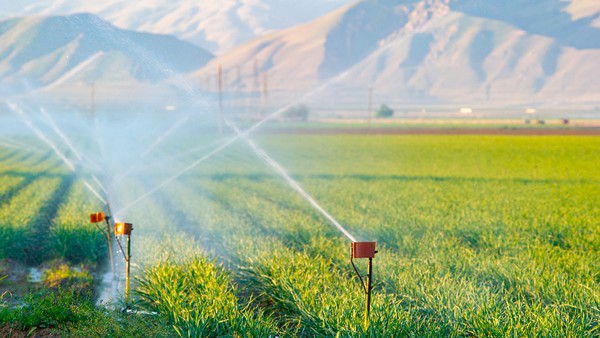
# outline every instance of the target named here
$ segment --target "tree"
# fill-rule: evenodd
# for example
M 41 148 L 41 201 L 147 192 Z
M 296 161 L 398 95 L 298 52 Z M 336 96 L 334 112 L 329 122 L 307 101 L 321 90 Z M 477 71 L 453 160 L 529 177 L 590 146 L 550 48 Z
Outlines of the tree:
M 291 107 L 282 114 L 284 118 L 284 119 L 288 120 L 297 121 L 308 121 L 309 109 L 306 105 L 302 104 L 298 104 Z
M 392 117 L 394 113 L 394 111 L 388 106 L 384 104 L 376 111 L 376 117 L 381 118 L 385 118 Z

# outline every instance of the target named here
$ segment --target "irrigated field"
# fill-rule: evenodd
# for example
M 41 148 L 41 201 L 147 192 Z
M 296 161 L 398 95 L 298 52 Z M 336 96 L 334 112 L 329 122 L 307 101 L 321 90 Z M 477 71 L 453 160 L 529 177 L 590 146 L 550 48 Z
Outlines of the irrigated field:
M 376 241 L 379 251 L 374 260 L 374 297 L 370 326 L 365 329 L 363 320 L 365 296 L 350 264 L 350 242 L 240 141 L 121 214 L 134 224 L 133 250 L 136 308 L 158 311 L 181 336 L 370 336 L 600 336 L 600 138 L 575 136 L 437 135 L 263 135 L 255 140 L 295 178 L 312 196 L 359 240 Z M 30 153 L 0 148 L 1 257 L 40 263 L 40 252 L 75 263 L 86 260 L 97 261 L 106 254 L 104 237 L 88 223 L 89 214 L 100 207 L 77 178 L 69 176 L 49 153 Z M 123 180 L 113 193 L 121 208 L 169 175 L 144 170 Z M 158 157 L 176 153 L 175 149 L 162 148 Z M 193 139 L 181 149 L 199 145 Z

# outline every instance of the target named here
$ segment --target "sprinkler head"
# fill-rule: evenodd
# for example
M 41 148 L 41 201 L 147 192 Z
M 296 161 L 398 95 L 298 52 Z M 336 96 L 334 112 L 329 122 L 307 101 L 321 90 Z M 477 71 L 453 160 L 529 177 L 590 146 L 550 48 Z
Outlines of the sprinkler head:
M 117 222 L 119 223 L 115 223 L 115 235 L 131 235 L 133 228 L 131 223 Z
M 374 258 L 374 257 L 377 252 L 375 249 L 376 243 L 377 242 L 353 242 L 352 245 L 352 258 Z
M 104 221 L 106 218 L 104 212 L 98 212 L 90 215 L 90 219 L 91 223 L 98 223 Z

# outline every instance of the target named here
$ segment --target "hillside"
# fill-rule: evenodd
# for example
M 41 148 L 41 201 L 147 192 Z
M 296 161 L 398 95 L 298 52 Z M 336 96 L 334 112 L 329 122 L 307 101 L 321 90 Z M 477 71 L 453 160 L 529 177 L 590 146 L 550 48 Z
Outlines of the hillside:
M 269 32 L 288 28 L 317 18 L 354 0 L 297 1 L 293 0 L 230 0 L 208 1 L 187 0 L 171 1 L 160 0 L 142 1 L 113 0 L 99 1 L 73 0 L 24 0 L 17 2 L 6 1 L 0 5 L 0 17 L 39 15 L 63 15 L 84 12 L 94 13 L 119 28 L 158 34 L 169 34 L 197 45 L 213 53 L 219 53 Z
M 402 104 L 415 103 L 501 105 L 538 105 L 563 106 L 573 104 L 591 106 L 600 104 L 600 80 L 595 75 L 600 67 L 600 30 L 593 25 L 599 17 L 600 9 L 589 2 L 568 3 L 551 0 L 533 2 L 514 0 L 497 3 L 474 1 L 385 1 L 363 0 L 305 24 L 265 36 L 247 43 L 217 57 L 193 75 L 198 81 L 214 75 L 219 64 L 223 66 L 229 88 L 236 91 L 258 89 L 257 82 L 267 75 L 270 91 L 288 99 L 297 93 L 306 91 L 347 70 L 347 75 L 333 83 L 321 99 L 353 104 L 366 101 L 368 88 L 373 87 L 375 98 Z
M 113 83 L 156 83 L 200 67 L 212 58 L 211 54 L 189 43 L 181 41 L 171 36 L 135 32 L 119 29 L 93 15 L 87 14 L 78 14 L 69 16 L 16 18 L 0 22 L 0 90 L 6 94 L 16 94 L 38 89 L 47 89 L 71 84 L 96 82 Z
M 229 0 L 217 5 L 206 2 L 178 2 L 178 8 L 161 0 L 136 5 L 128 2 L 112 0 L 105 4 L 85 5 L 104 16 L 118 15 L 111 20 L 121 25 L 187 36 L 186 30 L 177 28 L 184 25 L 214 42 L 216 37 L 223 40 L 209 47 L 221 51 L 215 58 L 207 52 L 175 37 L 123 30 L 91 14 L 18 18 L 0 21 L 0 89 L 5 95 L 40 91 L 58 96 L 75 94 L 67 89 L 96 82 L 103 86 L 106 100 L 131 88 L 152 86 L 152 94 L 142 93 L 138 98 L 168 91 L 175 97 L 182 91 L 215 93 L 217 89 L 217 70 L 222 67 L 225 99 L 236 101 L 228 107 L 257 106 L 280 106 L 320 86 L 326 85 L 311 97 L 315 104 L 336 107 L 365 107 L 369 91 L 373 93 L 373 104 L 387 103 L 398 106 L 440 105 L 444 106 L 547 107 L 600 107 L 600 3 L 592 0 L 558 0 L 485 2 L 472 0 L 363 0 L 340 6 L 349 1 L 335 0 L 317 6 L 312 12 L 307 4 L 286 8 L 289 2 Z M 46 12 L 72 11 L 84 5 L 75 1 L 57 1 Z M 22 12 L 44 11 L 39 2 L 24 4 Z M 315 19 L 293 26 L 302 17 Z M 326 8 L 338 8 L 324 15 L 318 14 Z M 10 13 L 9 4 L 0 6 Z M 272 27 L 289 27 L 277 31 Z

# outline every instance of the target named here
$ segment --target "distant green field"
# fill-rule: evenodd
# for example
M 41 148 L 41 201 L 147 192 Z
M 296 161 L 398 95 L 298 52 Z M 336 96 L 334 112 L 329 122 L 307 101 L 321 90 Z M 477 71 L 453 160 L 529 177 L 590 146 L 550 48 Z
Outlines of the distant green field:
M 552 136 L 334 135 L 266 135 L 255 138 L 258 144 L 277 160 L 312 196 L 359 240 L 376 241 L 379 251 L 374 260 L 374 304 L 368 329 L 363 324 L 365 296 L 350 264 L 350 241 L 332 226 L 240 141 L 127 211 L 127 221 L 134 223 L 133 239 L 136 282 L 136 307 L 160 312 L 181 336 L 360 336 L 366 334 L 374 336 L 600 336 L 600 137 Z M 45 237 L 59 244 L 62 234 L 85 224 L 88 213 L 99 207 L 81 187 L 78 177 L 69 183 L 44 165 L 54 157 L 27 156 L 0 149 L 2 194 L 0 212 L 3 216 L 1 230 L 42 227 L 39 217 L 24 221 L 20 207 L 33 215 L 54 205 L 51 232 Z M 126 179 L 114 192 L 123 206 L 169 175 L 151 172 Z M 70 193 L 56 204 L 57 198 L 33 197 L 38 202 L 22 205 L 30 190 L 67 188 Z M 67 257 L 80 256 L 56 245 L 53 253 Z M 162 149 L 164 157 L 174 149 Z M 99 237 L 95 246 L 105 245 Z M 103 255 L 94 251 L 83 255 Z

